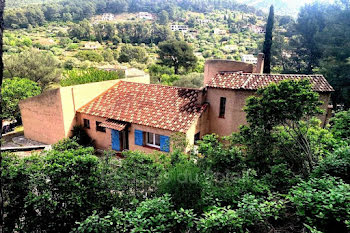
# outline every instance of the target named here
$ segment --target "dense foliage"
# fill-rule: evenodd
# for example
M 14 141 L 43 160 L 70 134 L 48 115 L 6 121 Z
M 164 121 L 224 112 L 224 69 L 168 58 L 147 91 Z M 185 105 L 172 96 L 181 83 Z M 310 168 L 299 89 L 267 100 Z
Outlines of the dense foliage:
M 19 78 L 15 77 L 13 78 L 5 79 L 2 86 L 1 91 L 1 104 L 2 112 L 1 117 L 4 119 L 15 119 L 19 121 L 21 119 L 19 106 L 19 102 L 29 97 L 35 96 L 41 94 L 41 88 L 37 84 L 37 83 L 25 78 Z
M 95 14 L 132 12 L 149 11 L 156 13 L 163 10 L 167 11 L 170 17 L 174 17 L 174 12 L 176 8 L 181 8 L 185 10 L 191 10 L 201 12 L 206 12 L 210 9 L 222 9 L 241 10 L 247 12 L 257 12 L 253 7 L 248 7 L 247 5 L 239 4 L 235 1 L 231 0 L 227 0 L 218 2 L 213 0 L 208 0 L 199 2 L 191 0 L 184 0 L 176 2 L 172 1 L 152 0 L 141 1 L 125 0 L 94 0 L 90 1 L 76 0 L 71 1 L 61 1 L 39 5 L 30 6 L 24 9 L 11 9 L 6 11 L 5 18 L 5 26 L 13 28 L 41 25 L 48 21 L 77 21 L 89 18 Z
M 213 135 L 206 135 L 198 143 L 198 147 L 189 154 L 182 153 L 187 144 L 180 135 L 172 135 L 173 151 L 169 154 L 158 153 L 146 154 L 139 152 L 124 152 L 122 160 L 114 158 L 113 151 L 107 151 L 100 159 L 94 155 L 94 149 L 90 147 L 81 147 L 77 138 L 67 139 L 54 145 L 51 151 L 46 151 L 23 159 L 6 153 L 2 163 L 1 177 L 4 183 L 5 203 L 5 232 L 31 232 L 143 232 L 147 231 L 164 232 L 265 232 L 277 231 L 284 232 L 345 232 L 349 230 L 350 197 L 349 174 L 349 146 L 342 138 L 350 129 L 343 127 L 347 112 L 337 114 L 332 121 L 332 129 L 318 127 L 319 122 L 306 116 L 319 113 L 318 98 L 306 81 L 288 81 L 259 90 L 260 96 L 249 98 L 246 107 L 248 125 L 237 134 L 223 138 Z M 292 132 L 287 133 L 291 124 L 299 124 L 294 128 L 300 131 L 309 144 L 312 152 L 312 161 L 305 155 Z M 343 132 L 339 135 L 333 138 L 334 128 Z M 294 97 L 289 99 L 285 93 L 286 89 Z M 283 146 L 289 147 L 286 154 Z M 282 109 L 289 109 L 289 114 Z M 257 113 L 260 118 L 253 118 Z
M 81 84 L 111 80 L 119 79 L 123 77 L 124 75 L 120 72 L 112 72 L 91 68 L 89 69 L 83 70 L 79 70 L 75 69 L 66 71 L 63 78 L 60 81 L 60 85 L 63 86 L 68 86 Z

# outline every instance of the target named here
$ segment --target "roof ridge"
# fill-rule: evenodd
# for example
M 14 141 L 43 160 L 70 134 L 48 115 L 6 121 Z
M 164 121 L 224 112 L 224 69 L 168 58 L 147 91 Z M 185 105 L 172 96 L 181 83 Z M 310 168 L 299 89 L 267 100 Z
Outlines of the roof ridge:
M 121 80 L 121 82 L 126 83 L 131 83 L 140 85 L 151 86 L 156 86 L 172 89 L 181 89 L 194 90 L 199 91 L 202 89 L 198 88 L 192 88 L 182 87 L 174 86 L 170 86 L 159 84 L 153 84 L 134 82 L 123 80 Z

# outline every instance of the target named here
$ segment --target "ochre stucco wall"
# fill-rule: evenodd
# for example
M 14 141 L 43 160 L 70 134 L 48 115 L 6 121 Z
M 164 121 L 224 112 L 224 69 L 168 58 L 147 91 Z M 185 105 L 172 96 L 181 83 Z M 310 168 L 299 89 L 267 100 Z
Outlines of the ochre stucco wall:
M 106 149 L 111 149 L 112 142 L 111 139 L 111 130 L 107 128 L 106 127 L 106 132 L 104 132 L 96 131 L 96 121 L 103 122 L 106 120 L 105 118 L 89 115 L 81 113 L 77 113 L 77 117 L 79 125 L 83 126 L 83 119 L 88 119 L 90 122 L 90 129 L 85 129 L 88 134 L 94 141 L 96 148 L 101 149 L 108 150 Z
M 55 143 L 61 139 L 65 137 L 65 133 L 60 92 L 58 88 L 53 90 L 47 91 L 40 95 L 22 101 L 19 103 L 24 129 L 24 136 L 27 138 L 44 143 L 49 144 Z
M 232 132 L 237 132 L 240 125 L 246 124 L 246 115 L 243 109 L 246 99 L 250 96 L 255 94 L 251 91 L 244 91 L 224 89 L 212 88 L 208 88 L 207 96 L 207 100 L 210 104 L 209 115 L 209 129 L 210 133 L 215 133 L 222 136 L 227 136 L 232 134 Z M 225 118 L 219 118 L 220 98 L 222 97 L 226 97 Z
M 214 88 L 208 88 L 207 95 L 207 100 L 210 104 L 209 115 L 209 128 L 210 133 L 215 133 L 222 136 L 227 136 L 232 134 L 232 132 L 237 132 L 240 126 L 246 124 L 246 115 L 243 109 L 246 103 L 246 99 L 250 96 L 255 95 L 255 91 L 250 91 L 234 90 Z M 323 126 L 327 123 L 329 119 L 326 119 L 329 101 L 330 97 L 330 93 L 320 93 L 320 99 L 323 103 L 321 108 L 325 110 L 324 114 L 318 116 L 321 121 Z M 226 97 L 226 105 L 225 118 L 219 118 L 220 97 Z

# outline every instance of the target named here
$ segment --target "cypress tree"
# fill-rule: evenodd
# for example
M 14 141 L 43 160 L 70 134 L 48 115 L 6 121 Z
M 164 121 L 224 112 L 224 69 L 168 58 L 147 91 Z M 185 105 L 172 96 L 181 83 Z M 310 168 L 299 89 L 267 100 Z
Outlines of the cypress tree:
M 271 71 L 271 56 L 272 38 L 272 34 L 274 23 L 274 9 L 273 5 L 271 5 L 269 14 L 266 27 L 265 39 L 263 47 L 263 53 L 265 54 L 264 65 L 264 73 L 270 73 Z

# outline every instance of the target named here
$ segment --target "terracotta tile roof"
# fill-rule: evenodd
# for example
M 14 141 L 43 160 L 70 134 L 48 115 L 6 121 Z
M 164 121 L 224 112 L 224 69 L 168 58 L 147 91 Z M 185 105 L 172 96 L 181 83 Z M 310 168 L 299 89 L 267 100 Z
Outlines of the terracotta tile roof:
M 197 105 L 198 98 L 201 93 L 200 89 L 193 89 L 174 87 L 159 85 L 134 83 L 130 82 L 121 81 L 78 110 L 78 112 L 106 118 L 148 126 L 179 132 L 186 132 L 193 123 L 196 118 L 198 118 L 208 105 Z
M 207 85 L 209 87 L 231 89 L 256 90 L 267 86 L 273 82 L 277 83 L 283 80 L 292 79 L 309 79 L 313 86 L 314 91 L 321 92 L 330 92 L 335 90 L 332 87 L 322 75 L 307 75 L 285 74 L 255 74 L 239 72 L 221 72 L 216 75 Z
M 119 131 L 120 131 L 124 130 L 127 125 L 127 123 L 118 121 L 116 120 L 111 119 L 107 119 L 107 120 L 103 122 L 100 126 L 112 129 Z

